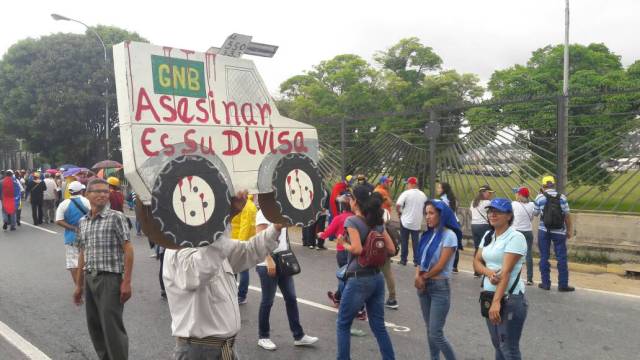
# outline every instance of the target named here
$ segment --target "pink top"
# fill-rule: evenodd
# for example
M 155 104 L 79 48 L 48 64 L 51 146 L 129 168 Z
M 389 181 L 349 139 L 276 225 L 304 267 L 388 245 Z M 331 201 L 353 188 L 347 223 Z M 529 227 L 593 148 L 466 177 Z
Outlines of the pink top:
M 342 236 L 345 231 L 344 224 L 347 218 L 355 215 L 351 212 L 346 211 L 340 214 L 332 220 L 329 226 L 325 230 L 322 234 L 323 234 L 322 238 L 325 239 L 331 236 Z M 344 247 L 341 245 L 337 245 L 336 250 L 339 251 L 345 251 Z

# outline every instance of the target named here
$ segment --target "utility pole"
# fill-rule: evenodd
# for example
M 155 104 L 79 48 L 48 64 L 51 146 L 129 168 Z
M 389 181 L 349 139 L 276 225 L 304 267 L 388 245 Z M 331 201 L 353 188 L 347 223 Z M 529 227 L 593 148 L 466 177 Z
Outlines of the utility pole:
M 563 92 L 562 96 L 559 100 L 558 107 L 557 140 L 557 151 L 558 155 L 557 164 L 557 190 L 562 193 L 566 192 L 566 187 L 568 180 L 568 131 L 569 109 L 569 27 L 570 21 L 569 0 L 566 0 L 565 13 L 565 30 L 564 53 L 563 86 Z

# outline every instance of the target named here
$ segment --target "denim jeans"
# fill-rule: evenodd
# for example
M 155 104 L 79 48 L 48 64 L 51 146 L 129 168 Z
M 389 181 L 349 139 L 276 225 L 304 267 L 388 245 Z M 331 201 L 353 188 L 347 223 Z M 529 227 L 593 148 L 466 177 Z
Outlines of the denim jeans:
M 538 235 L 538 242 L 540 254 L 540 261 L 539 266 L 541 274 L 541 281 L 543 285 L 550 286 L 550 267 L 549 260 L 551 243 L 553 243 L 557 261 L 558 277 L 558 287 L 564 287 L 568 286 L 568 271 L 567 258 L 566 235 L 562 234 L 555 234 L 547 231 L 539 230 Z
M 276 293 L 276 288 L 279 287 L 284 299 L 285 303 L 289 326 L 295 340 L 300 340 L 305 335 L 299 321 L 299 313 L 293 278 L 292 276 L 283 276 L 277 275 L 273 278 L 268 275 L 266 266 L 257 266 L 256 271 L 260 278 L 262 293 L 262 297 L 259 312 L 259 339 L 270 338 L 270 313 Z
M 519 360 L 522 358 L 519 346 L 519 342 L 527 315 L 528 309 L 528 303 L 523 293 L 516 295 L 510 295 L 502 311 L 502 322 L 497 325 L 492 324 L 488 319 L 485 320 L 491 336 L 492 343 L 495 349 L 495 360 Z
M 423 318 L 427 329 L 428 345 L 428 349 L 432 360 L 440 359 L 440 351 L 444 355 L 445 359 L 454 359 L 456 358 L 452 347 L 444 335 L 443 330 L 450 307 L 451 293 L 448 279 L 428 279 L 426 285 L 426 291 L 422 292 L 418 292 Z
M 15 211 L 14 213 L 10 215 L 8 214 L 3 210 L 2 212 L 3 216 L 3 222 L 11 226 L 10 227 L 11 229 L 15 229 L 16 227 L 17 218 L 17 214 Z
M 385 326 L 384 317 L 384 303 L 385 287 L 383 275 L 379 273 L 371 276 L 353 277 L 348 279 L 341 300 L 337 320 L 337 360 L 346 360 L 351 359 L 350 354 L 350 342 L 351 338 L 350 331 L 352 323 L 358 312 L 364 303 L 366 307 L 369 320 L 369 325 L 378 343 L 379 349 L 383 360 L 395 359 L 393 346 Z
M 239 273 L 238 297 L 240 299 L 246 299 L 248 291 L 249 281 L 250 281 L 249 274 L 249 270 L 246 270 Z
M 526 263 L 527 271 L 527 281 L 533 281 L 533 258 L 532 253 L 533 235 L 532 231 L 520 231 L 525 237 L 527 245 Z
M 403 226 L 401 226 L 400 235 L 400 245 L 401 249 L 400 254 L 401 260 L 403 263 L 407 263 L 408 251 L 408 246 L 409 236 L 411 236 L 412 243 L 413 259 L 414 265 L 419 263 L 418 247 L 420 238 L 419 234 L 419 230 L 411 230 L 407 229 Z

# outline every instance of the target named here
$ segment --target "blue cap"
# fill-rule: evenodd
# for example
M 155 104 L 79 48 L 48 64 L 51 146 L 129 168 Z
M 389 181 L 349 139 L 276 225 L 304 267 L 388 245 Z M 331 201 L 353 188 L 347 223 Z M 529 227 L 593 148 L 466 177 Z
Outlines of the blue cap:
M 381 184 L 385 184 L 387 182 L 388 178 L 388 177 L 383 175 L 383 176 L 380 177 L 379 182 Z
M 490 205 L 485 208 L 488 209 L 492 208 L 501 212 L 508 213 L 512 213 L 513 211 L 512 204 L 511 200 L 504 198 L 494 198 L 493 200 L 492 198 Z

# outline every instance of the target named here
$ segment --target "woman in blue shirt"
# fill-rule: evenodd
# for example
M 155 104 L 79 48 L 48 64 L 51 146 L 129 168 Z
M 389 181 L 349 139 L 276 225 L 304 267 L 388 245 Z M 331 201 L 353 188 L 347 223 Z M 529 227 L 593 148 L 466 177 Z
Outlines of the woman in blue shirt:
M 492 200 L 490 205 L 486 207 L 488 211 L 488 218 L 493 230 L 486 233 L 481 242 L 474 260 L 474 270 L 483 275 L 483 290 L 495 292 L 486 322 L 496 354 L 495 359 L 514 360 L 521 359 L 519 343 L 528 309 L 528 304 L 524 295 L 525 287 L 520 280 L 520 274 L 527 251 L 526 237 L 511 227 L 514 218 L 512 205 L 510 200 L 502 198 L 497 198 Z M 501 302 L 505 296 L 504 309 Z
M 424 320 L 427 328 L 428 348 L 432 359 L 438 359 L 441 351 L 446 359 L 455 359 L 455 355 L 452 347 L 444 335 L 443 330 L 449 310 L 451 297 L 449 281 L 452 271 L 455 252 L 462 235 L 459 225 L 451 208 L 442 201 L 432 200 L 426 202 L 424 210 L 428 229 L 423 234 L 419 243 L 420 264 L 416 269 L 415 286 L 418 290 L 418 295 Z

